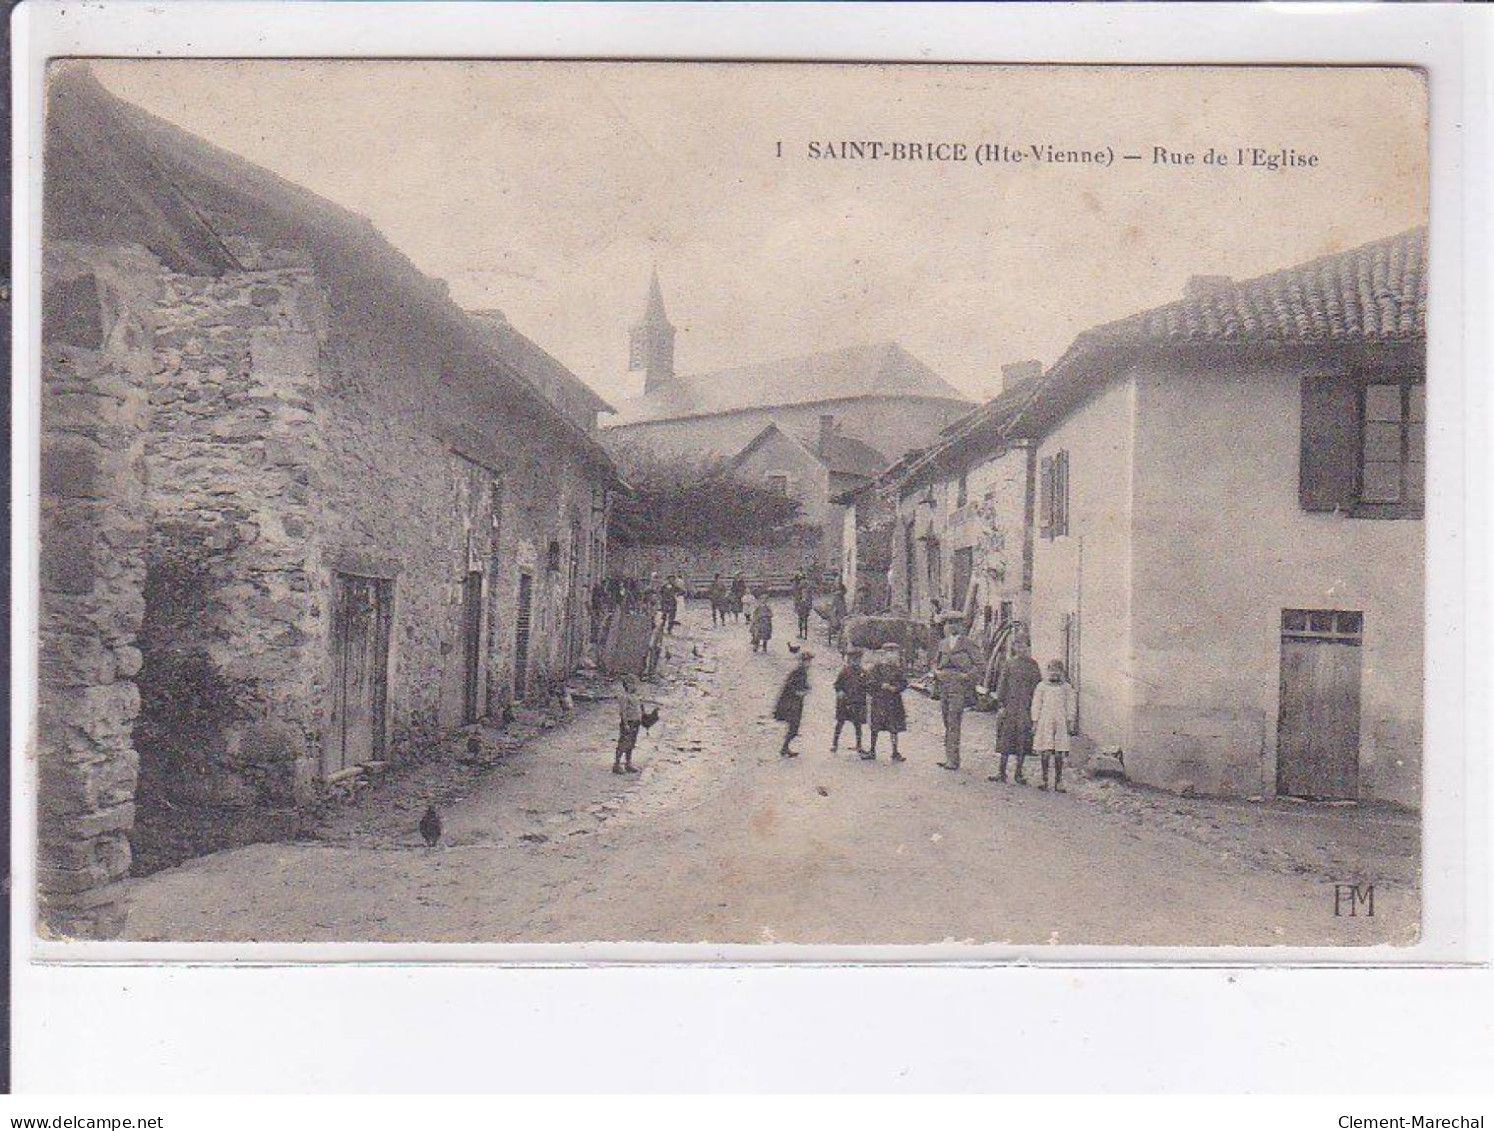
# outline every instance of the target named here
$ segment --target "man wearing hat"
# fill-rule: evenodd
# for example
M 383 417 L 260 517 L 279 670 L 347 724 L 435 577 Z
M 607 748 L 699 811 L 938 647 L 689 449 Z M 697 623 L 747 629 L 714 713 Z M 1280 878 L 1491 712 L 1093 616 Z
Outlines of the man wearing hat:
M 945 759 L 937 764 L 942 768 L 955 771 L 960 768 L 962 714 L 971 701 L 975 675 L 983 663 L 977 647 L 968 639 L 963 613 L 951 611 L 941 617 L 945 634 L 936 651 L 933 667 L 938 681 L 945 732 Z

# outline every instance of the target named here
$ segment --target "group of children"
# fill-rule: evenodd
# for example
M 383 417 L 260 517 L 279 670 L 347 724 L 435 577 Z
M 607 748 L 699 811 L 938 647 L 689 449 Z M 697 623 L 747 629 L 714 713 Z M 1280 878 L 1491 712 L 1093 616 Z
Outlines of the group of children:
M 878 650 L 876 663 L 869 669 L 863 666 L 863 650 L 851 649 L 834 683 L 836 711 L 831 750 L 837 751 L 842 730 L 849 722 L 854 732 L 857 752 L 863 760 L 876 760 L 879 735 L 887 733 L 891 747 L 891 760 L 898 763 L 906 760 L 898 749 L 898 735 L 906 730 L 907 718 L 903 695 L 907 685 L 896 644 L 887 644 Z M 799 654 L 799 662 L 787 678 L 775 703 L 774 718 L 788 725 L 779 754 L 784 757 L 796 757 L 790 745 L 799 732 L 802 721 L 803 701 L 809 689 L 808 671 L 814 653 L 806 651 Z M 870 729 L 870 746 L 863 747 L 863 727 Z
M 877 660 L 869 669 L 863 666 L 864 650 L 851 648 L 835 681 L 835 721 L 830 750 L 838 751 L 842 730 L 849 723 L 854 731 L 857 752 L 864 761 L 875 761 L 879 735 L 889 735 L 892 762 L 906 761 L 898 748 L 898 735 L 906 730 L 907 718 L 903 695 L 907 685 L 897 644 L 886 644 L 876 651 Z M 1053 771 L 1053 789 L 1066 793 L 1061 780 L 1075 725 L 1075 697 L 1061 661 L 1053 660 L 1047 665 L 1046 678 L 1031 686 L 1030 696 L 1019 704 L 1014 694 L 1002 711 L 1012 710 L 1016 718 L 1003 718 L 998 728 L 1002 762 L 999 780 L 1006 781 L 1007 760 L 1014 752 L 1017 757 L 1017 782 L 1025 783 L 1023 772 L 1026 754 L 1034 750 L 1041 758 L 1043 790 L 1048 788 L 1050 765 Z M 780 751 L 782 757 L 798 756 L 790 747 L 802 724 L 803 701 L 809 690 L 808 671 L 813 654 L 805 651 L 786 680 L 775 703 L 774 718 L 788 725 Z M 863 726 L 870 730 L 870 746 L 863 748 Z
M 1064 792 L 1063 773 L 1076 723 L 1076 697 L 1060 660 L 1049 661 L 1044 677 L 1020 640 L 1005 664 L 995 690 L 999 710 L 997 726 L 1001 771 L 990 780 L 1006 782 L 1009 759 L 1016 755 L 1016 783 L 1025 784 L 1025 760 L 1032 752 L 1039 755 L 1042 771 L 1041 789 L 1048 789 L 1050 766 L 1054 791 Z M 834 683 L 835 716 L 831 750 L 836 753 L 845 726 L 850 723 L 855 737 L 855 750 L 862 760 L 875 761 L 880 735 L 888 735 L 892 762 L 907 761 L 899 750 L 899 735 L 907 730 L 907 714 L 903 696 L 908 684 L 897 643 L 882 644 L 870 669 L 863 665 L 864 649 L 850 648 Z M 618 695 L 619 732 L 612 771 L 621 774 L 637 772 L 632 759 L 640 731 L 658 718 L 657 708 L 645 709 L 635 675 L 623 674 Z M 786 759 L 799 756 L 791 747 L 801 730 L 813 653 L 805 648 L 779 690 L 772 716 L 787 725 L 779 754 Z M 772 634 L 772 612 L 766 600 L 757 601 L 749 616 L 753 652 L 765 651 Z M 863 730 L 869 730 L 869 745 L 863 746 Z

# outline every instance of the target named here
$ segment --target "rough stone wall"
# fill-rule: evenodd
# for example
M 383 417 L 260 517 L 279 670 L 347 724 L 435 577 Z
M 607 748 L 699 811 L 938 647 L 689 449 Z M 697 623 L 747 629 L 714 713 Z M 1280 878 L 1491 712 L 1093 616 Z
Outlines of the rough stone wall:
M 309 651 L 318 641 L 323 610 L 316 601 L 311 563 L 313 473 L 320 444 L 316 405 L 320 343 L 325 323 L 313 270 L 302 257 L 238 247 L 239 257 L 250 269 L 221 277 L 165 276 L 157 312 L 159 331 L 150 391 L 151 418 L 146 455 L 152 562 L 172 553 L 188 555 L 206 577 L 204 601 L 176 640 L 159 641 L 162 650 L 175 646 L 202 648 L 226 685 L 237 689 L 236 704 L 223 703 L 222 725 L 192 737 L 201 750 L 190 763 L 175 765 L 167 787 L 180 798 L 234 804 L 304 800 L 308 798 L 319 740 L 321 689 Z
M 109 937 L 123 924 L 122 880 L 128 870 L 138 760 L 130 739 L 140 699 L 133 679 L 142 662 L 135 642 L 143 611 L 145 517 L 142 476 L 146 383 L 150 369 L 157 263 L 143 251 L 100 251 L 54 242 L 46 252 L 41 413 L 39 686 L 36 754 L 39 794 L 39 866 L 41 925 L 44 932 L 67 937 Z
M 494 442 L 470 448 L 452 442 L 425 403 L 399 394 L 414 384 L 412 371 L 424 361 L 406 354 L 411 343 L 384 340 L 382 329 L 354 313 L 334 318 L 331 347 L 323 363 L 322 446 L 315 472 L 317 537 L 312 562 L 324 633 L 319 639 L 321 682 L 332 677 L 331 613 L 336 572 L 392 578 L 394 605 L 389 668 L 388 729 L 390 752 L 396 757 L 434 741 L 443 730 L 462 723 L 465 675 L 463 582 L 469 572 L 481 572 L 483 615 L 478 714 L 496 714 L 516 699 L 537 698 L 568 672 L 586 630 L 586 599 L 593 577 L 596 527 L 604 537 L 596 479 L 564 448 L 556 430 L 497 415 L 477 422 Z M 531 578 L 532 608 L 524 687 L 517 686 L 515 658 L 520 584 L 525 573 Z

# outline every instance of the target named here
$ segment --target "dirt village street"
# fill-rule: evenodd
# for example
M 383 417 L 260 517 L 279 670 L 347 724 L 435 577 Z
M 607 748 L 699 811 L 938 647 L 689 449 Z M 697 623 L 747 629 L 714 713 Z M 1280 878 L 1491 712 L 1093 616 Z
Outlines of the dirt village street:
M 483 757 L 442 757 L 381 777 L 325 812 L 308 839 L 227 849 L 134 881 L 126 937 L 139 940 L 549 942 L 606 941 L 863 944 L 998 942 L 1017 944 L 1243 945 L 1408 943 L 1417 936 L 1420 843 L 1416 816 L 1389 808 L 1184 798 L 1074 773 L 1067 795 L 994 782 L 993 714 L 967 714 L 962 770 L 941 771 L 942 733 L 937 703 L 910 691 L 904 765 L 858 760 L 849 731 L 831 754 L 832 683 L 839 660 L 815 623 L 811 688 L 796 760 L 778 757 L 781 726 L 771 720 L 771 702 L 792 662 L 793 617 L 785 607 L 768 655 L 751 654 L 744 624 L 713 628 L 704 602 L 689 602 L 658 680 L 643 692 L 662 706 L 661 722 L 639 742 L 637 776 L 610 773 L 618 712 L 609 696 L 580 701 L 565 719 L 531 721 L 532 739 L 517 744 L 495 729 L 482 731 Z M 1375 915 L 1335 915 L 1335 886 L 1374 884 Z M 416 827 L 429 795 L 441 805 L 446 832 L 438 848 L 425 848 Z

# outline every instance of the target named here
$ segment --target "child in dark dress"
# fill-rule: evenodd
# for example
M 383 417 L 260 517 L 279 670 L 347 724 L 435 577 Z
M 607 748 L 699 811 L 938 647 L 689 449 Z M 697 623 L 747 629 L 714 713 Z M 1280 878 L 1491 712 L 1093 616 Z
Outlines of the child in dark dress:
M 813 656 L 810 651 L 802 651 L 799 656 L 798 662 L 786 679 L 775 702 L 774 719 L 788 724 L 780 752 L 781 757 L 798 757 L 797 752 L 790 750 L 790 744 L 799 732 L 802 721 L 804 699 L 809 690 L 808 669 Z
M 889 734 L 892 747 L 891 761 L 902 762 L 906 759 L 898 752 L 898 734 L 906 729 L 906 712 L 902 696 L 907 682 L 903 672 L 899 647 L 895 644 L 885 644 L 879 651 L 879 659 L 870 672 L 870 727 L 871 733 L 868 760 L 875 760 L 878 735 L 884 731 Z
M 837 751 L 839 739 L 843 726 L 848 722 L 853 726 L 856 740 L 856 752 L 866 757 L 862 743 L 864 722 L 866 718 L 869 683 L 867 672 L 862 666 L 862 652 L 858 649 L 852 649 L 847 656 L 845 664 L 836 678 L 834 686 L 836 698 L 836 715 L 832 745 L 832 752 Z

